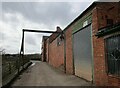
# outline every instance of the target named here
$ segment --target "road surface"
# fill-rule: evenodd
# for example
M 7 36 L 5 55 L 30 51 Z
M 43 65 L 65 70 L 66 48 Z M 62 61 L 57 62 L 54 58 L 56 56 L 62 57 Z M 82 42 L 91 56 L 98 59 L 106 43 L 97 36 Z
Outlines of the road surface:
M 91 84 L 91 82 L 88 82 L 73 75 L 70 75 L 66 74 L 63 72 L 49 65 L 48 63 L 39 61 L 33 61 L 33 64 L 23 73 L 22 73 L 12 85 L 13 86 L 90 86 Z

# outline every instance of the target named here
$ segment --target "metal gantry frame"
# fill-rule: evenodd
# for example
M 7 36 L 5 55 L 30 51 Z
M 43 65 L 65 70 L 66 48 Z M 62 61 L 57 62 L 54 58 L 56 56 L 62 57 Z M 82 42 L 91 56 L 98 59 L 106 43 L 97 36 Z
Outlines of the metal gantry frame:
M 27 29 L 23 29 L 22 32 L 22 41 L 21 46 L 20 55 L 22 55 L 23 54 L 24 56 L 24 33 L 27 32 L 31 32 L 44 33 L 54 33 L 63 34 L 63 32 L 52 31 L 48 31 L 38 30 L 33 30 Z
M 54 31 L 49 31 L 37 30 L 25 29 L 23 29 L 22 32 L 22 39 L 20 52 L 20 58 L 24 59 L 24 38 L 25 32 L 31 32 L 44 33 L 57 33 L 63 35 L 64 34 L 62 30 L 62 32 Z M 23 69 L 24 67 L 24 61 L 23 63 Z

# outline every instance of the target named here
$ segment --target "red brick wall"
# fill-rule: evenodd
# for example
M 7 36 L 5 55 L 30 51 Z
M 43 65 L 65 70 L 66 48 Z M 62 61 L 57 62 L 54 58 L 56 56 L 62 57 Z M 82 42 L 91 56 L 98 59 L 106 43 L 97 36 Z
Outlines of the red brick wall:
M 120 85 L 120 79 L 114 78 L 107 75 L 106 68 L 107 70 L 106 66 L 105 57 L 105 52 L 104 48 L 105 48 L 104 44 L 104 40 L 103 37 L 99 38 L 98 38 L 94 35 L 97 33 L 98 29 L 102 27 L 107 26 L 106 23 L 106 14 L 107 16 L 107 17 L 114 20 L 114 24 L 115 23 L 119 21 L 118 18 L 118 5 L 115 3 L 104 3 L 97 5 L 97 7 L 93 9 L 92 18 L 93 16 L 92 23 L 92 31 L 93 41 L 93 45 L 94 61 L 94 83 L 97 85 L 103 86 L 106 85 L 116 86 Z M 114 6 L 114 8 L 113 9 L 108 11 L 109 8 Z
M 98 26 L 99 28 L 107 26 L 106 19 L 113 19 L 113 22 L 114 24 L 118 22 L 119 20 L 119 16 L 120 18 L 119 13 L 118 6 L 119 8 L 118 3 L 112 2 L 108 2 L 106 3 L 98 3 L 97 7 L 98 15 L 98 19 L 99 17 L 98 22 Z
M 47 40 L 48 36 L 43 36 L 42 43 L 42 49 L 41 47 L 42 51 L 42 59 L 40 60 L 45 61 L 46 61 L 47 57 L 47 52 L 48 54 L 47 49 L 48 42 L 47 44 L 48 41 Z
M 59 67 L 64 65 L 64 39 L 61 43 L 61 45 L 57 46 L 57 37 L 53 42 L 49 44 L 49 64 L 50 64 L 55 67 Z
M 66 31 L 65 33 L 66 39 L 66 73 L 73 74 L 74 73 L 73 68 L 73 57 L 72 44 L 72 30 L 70 26 Z

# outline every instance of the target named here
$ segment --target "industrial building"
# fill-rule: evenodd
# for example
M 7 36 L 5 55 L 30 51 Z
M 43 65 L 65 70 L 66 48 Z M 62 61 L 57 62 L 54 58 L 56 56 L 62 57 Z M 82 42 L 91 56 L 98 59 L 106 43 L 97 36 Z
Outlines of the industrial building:
M 62 31 L 60 27 L 57 27 L 57 31 L 61 32 L 60 34 L 56 33 L 54 33 L 50 36 L 45 39 L 43 38 L 43 45 L 42 49 L 46 49 L 42 51 L 42 55 L 43 61 L 47 62 L 51 65 L 57 68 L 61 68 L 67 74 L 73 74 L 77 76 L 85 79 L 94 83 L 95 85 L 100 86 L 108 86 L 106 85 L 115 86 L 120 86 L 120 2 L 94 2 L 94 3 L 90 5 L 87 9 L 74 20 Z

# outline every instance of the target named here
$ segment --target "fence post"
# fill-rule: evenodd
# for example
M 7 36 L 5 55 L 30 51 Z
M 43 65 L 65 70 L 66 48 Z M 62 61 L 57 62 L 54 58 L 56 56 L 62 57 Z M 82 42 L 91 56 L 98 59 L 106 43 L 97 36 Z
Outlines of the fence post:
M 18 68 L 18 73 L 19 75 L 20 63 L 20 54 L 17 61 L 17 67 L 18 65 L 17 70 Z
M 9 74 L 11 74 L 11 65 L 9 61 Z

